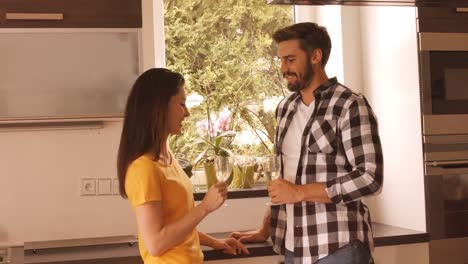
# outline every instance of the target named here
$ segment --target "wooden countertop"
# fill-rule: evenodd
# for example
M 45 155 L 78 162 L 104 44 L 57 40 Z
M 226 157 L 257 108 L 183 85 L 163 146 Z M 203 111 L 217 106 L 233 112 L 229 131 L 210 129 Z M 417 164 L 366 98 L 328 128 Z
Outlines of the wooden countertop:
M 24 245 L 25 257 L 26 263 L 37 263 L 33 260 L 43 254 L 51 255 L 55 251 L 59 252 L 63 259 L 60 261 L 67 261 L 65 252 L 75 252 L 87 250 L 94 251 L 99 251 L 100 248 L 108 249 L 114 247 L 122 249 L 127 248 L 128 255 L 139 258 L 138 245 L 138 239 L 134 236 L 117 236 L 115 237 L 106 237 L 49 241 L 26 242 Z M 428 233 L 376 223 L 373 223 L 374 237 L 374 243 L 376 247 L 417 243 L 429 242 L 429 237 Z M 227 259 L 236 258 L 255 257 L 277 255 L 273 252 L 270 240 L 265 242 L 246 244 L 251 254 L 249 255 L 227 255 L 218 250 L 214 250 L 207 247 L 202 247 L 205 256 L 205 260 Z M 220 238 L 226 237 L 229 233 L 215 233 L 210 235 Z

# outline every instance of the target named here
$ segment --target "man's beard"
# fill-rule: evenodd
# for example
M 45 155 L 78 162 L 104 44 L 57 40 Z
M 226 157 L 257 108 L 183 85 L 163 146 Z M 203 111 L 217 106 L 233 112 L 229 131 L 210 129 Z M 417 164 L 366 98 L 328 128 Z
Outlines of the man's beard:
M 283 74 L 283 77 L 286 77 L 286 75 L 295 75 L 296 77 L 296 81 L 291 83 L 288 82 L 287 87 L 289 91 L 294 92 L 299 92 L 303 89 L 307 87 L 312 81 L 314 75 L 314 71 L 311 64 L 310 63 L 306 63 L 305 68 L 303 79 L 302 77 L 301 80 L 297 74 L 293 72 L 289 72 L 289 71 Z

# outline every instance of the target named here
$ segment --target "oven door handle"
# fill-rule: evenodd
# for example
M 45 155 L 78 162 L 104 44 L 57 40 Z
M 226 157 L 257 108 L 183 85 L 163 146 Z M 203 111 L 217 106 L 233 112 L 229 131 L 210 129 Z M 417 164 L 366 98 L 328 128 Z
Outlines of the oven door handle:
M 433 167 L 468 167 L 468 160 L 460 160 L 458 161 L 435 161 L 429 162 L 429 165 Z

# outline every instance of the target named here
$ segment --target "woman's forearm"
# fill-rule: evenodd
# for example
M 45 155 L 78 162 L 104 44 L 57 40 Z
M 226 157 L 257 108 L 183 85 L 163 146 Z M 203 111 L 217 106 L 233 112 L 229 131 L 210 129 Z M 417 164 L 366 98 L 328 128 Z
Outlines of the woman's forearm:
M 218 183 L 210 187 L 203 200 L 200 204 L 196 206 L 180 219 L 172 223 L 165 223 L 163 215 L 164 215 L 162 205 L 160 201 L 150 202 L 137 207 L 136 212 L 139 230 L 143 241 L 151 255 L 158 256 L 162 254 L 171 248 L 183 242 L 186 238 L 196 227 L 204 217 L 221 206 L 227 195 L 227 191 L 224 183 Z
M 199 237 L 200 241 L 200 244 L 206 246 L 213 248 L 217 247 L 216 246 L 217 239 L 206 234 L 201 232 L 198 232 Z
M 183 242 L 186 238 L 196 227 L 201 221 L 208 213 L 202 204 L 199 204 L 189 213 L 179 220 L 170 224 L 164 225 L 155 235 L 151 237 L 151 240 L 147 246 L 149 251 L 151 255 L 156 256 L 162 255 L 165 252 L 171 248 Z

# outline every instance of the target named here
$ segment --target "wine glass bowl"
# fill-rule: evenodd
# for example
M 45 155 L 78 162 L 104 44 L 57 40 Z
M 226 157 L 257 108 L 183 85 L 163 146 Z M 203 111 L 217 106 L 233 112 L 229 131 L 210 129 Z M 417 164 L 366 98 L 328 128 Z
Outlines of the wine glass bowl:
M 279 178 L 280 178 L 281 168 L 281 157 L 278 155 L 270 155 L 262 158 L 261 161 L 264 176 L 267 187 L 269 186 L 270 182 Z M 271 206 L 274 205 L 278 205 L 276 204 L 268 201 L 267 205 Z
M 215 167 L 217 180 L 221 182 L 226 182 L 226 181 L 232 173 L 233 165 L 232 159 L 230 157 L 222 156 L 216 156 L 214 160 L 214 165 Z
M 280 177 L 281 167 L 281 160 L 279 155 L 270 155 L 262 158 L 261 161 L 264 176 L 266 185 L 268 186 L 271 180 L 272 181 L 277 179 Z
M 231 158 L 226 156 L 216 156 L 214 160 L 214 165 L 216 172 L 216 177 L 219 182 L 223 182 L 226 183 L 232 172 L 233 168 L 233 162 Z M 227 206 L 226 202 L 225 204 L 224 202 L 223 206 Z

